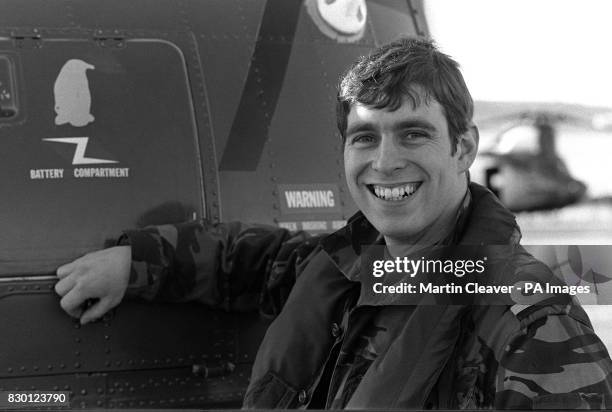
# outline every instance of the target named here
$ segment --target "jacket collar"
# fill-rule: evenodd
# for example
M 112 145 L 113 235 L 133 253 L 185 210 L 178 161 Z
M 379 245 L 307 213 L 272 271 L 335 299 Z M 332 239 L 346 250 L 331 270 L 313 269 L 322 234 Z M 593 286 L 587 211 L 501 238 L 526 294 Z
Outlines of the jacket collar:
M 484 187 L 475 183 L 470 183 L 468 188 L 470 200 L 466 210 L 458 215 L 457 226 L 450 238 L 446 240 L 450 244 L 477 245 L 498 245 L 517 244 L 521 237 L 519 228 L 512 213 L 500 203 L 493 193 Z M 359 257 L 364 246 L 385 243 L 381 235 L 360 211 L 349 219 L 346 226 L 324 238 L 320 244 L 341 271 L 349 280 L 358 281 L 359 277 L 360 261 Z

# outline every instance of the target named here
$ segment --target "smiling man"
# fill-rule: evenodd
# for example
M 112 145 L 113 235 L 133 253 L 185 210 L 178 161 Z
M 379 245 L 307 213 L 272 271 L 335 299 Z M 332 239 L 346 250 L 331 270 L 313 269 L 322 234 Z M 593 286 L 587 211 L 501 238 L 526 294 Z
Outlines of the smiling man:
M 478 131 L 472 123 L 473 102 L 456 63 L 436 50 L 430 42 L 404 41 L 383 47 L 369 57 L 358 62 L 341 81 L 337 108 L 338 126 L 345 144 L 345 167 L 348 185 L 353 198 L 366 217 L 385 238 L 386 244 L 435 244 L 449 235 L 453 228 L 462 201 L 467 195 L 467 171 L 475 157 L 478 144 Z
M 413 86 L 414 98 L 402 97 L 396 109 L 370 107 L 366 104 L 357 102 L 352 106 L 348 115 L 344 156 L 347 181 L 352 196 L 361 211 L 384 237 L 387 245 L 402 244 L 431 244 L 440 241 L 452 230 L 455 217 L 461 202 L 467 192 L 467 179 L 466 172 L 474 159 L 477 146 L 477 132 L 473 126 L 455 137 L 451 137 L 442 106 L 438 102 L 427 97 L 425 90 L 419 86 Z
M 350 192 L 360 210 L 343 229 L 322 239 L 312 239 L 280 229 L 202 222 L 127 231 L 120 241 L 121 246 L 93 253 L 59 268 L 56 288 L 65 310 L 85 323 L 102 315 L 128 294 L 149 299 L 194 300 L 228 309 L 258 308 L 277 315 L 260 346 L 243 406 L 250 408 L 480 408 L 539 408 L 610 407 L 612 363 L 581 308 L 568 299 L 529 306 L 410 305 L 392 304 L 384 296 L 372 299 L 365 298 L 360 259 L 364 245 L 383 244 L 391 257 L 412 251 L 414 245 L 507 245 L 512 252 L 500 258 L 510 276 L 528 273 L 533 276 L 549 275 L 547 269 L 519 247 L 520 232 L 512 216 L 487 189 L 469 183 L 468 170 L 478 150 L 478 132 L 472 122 L 473 102 L 455 61 L 438 51 L 429 40 L 405 39 L 383 46 L 351 67 L 340 83 L 337 106 L 338 127 L 343 140 L 346 177 Z M 197 252 L 176 251 L 185 237 L 198 244 Z M 79 306 L 91 297 L 99 301 L 82 314 Z

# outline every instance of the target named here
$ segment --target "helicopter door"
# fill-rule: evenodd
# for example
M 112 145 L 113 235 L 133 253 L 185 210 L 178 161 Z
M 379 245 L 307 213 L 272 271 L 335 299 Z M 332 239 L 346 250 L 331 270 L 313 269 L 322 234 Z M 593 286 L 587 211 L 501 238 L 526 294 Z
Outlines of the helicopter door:
M 4 157 L 0 165 L 0 185 L 3 189 L 0 207 L 3 229 L 0 233 L 0 276 L 50 273 L 59 265 L 92 250 L 103 248 L 125 229 L 156 223 L 193 219 L 204 216 L 203 194 L 196 124 L 185 60 L 180 49 L 168 41 L 151 39 L 132 39 L 109 47 L 92 39 L 45 39 L 38 47 L 18 48 L 8 39 L 0 43 L 0 92 L 3 96 L 0 123 L 0 150 Z
M 12 338 L 0 340 L 0 390 L 66 391 L 72 408 L 152 407 L 159 408 L 240 406 L 254 357 L 267 325 L 256 314 L 236 316 L 195 304 L 144 303 L 126 300 L 102 319 L 84 327 L 64 313 L 53 290 L 56 267 L 84 253 L 112 244 L 122 229 L 201 218 L 205 212 L 198 138 L 210 143 L 213 137 L 196 128 L 190 77 L 199 67 L 189 42 L 178 34 L 154 38 L 94 40 L 89 32 L 76 39 L 73 30 L 63 38 L 45 38 L 22 44 L 11 39 L 0 39 L 0 90 L 3 115 L 0 119 L 0 185 L 2 189 L 0 246 L 0 310 L 4 334 Z M 171 39 L 183 39 L 178 47 Z

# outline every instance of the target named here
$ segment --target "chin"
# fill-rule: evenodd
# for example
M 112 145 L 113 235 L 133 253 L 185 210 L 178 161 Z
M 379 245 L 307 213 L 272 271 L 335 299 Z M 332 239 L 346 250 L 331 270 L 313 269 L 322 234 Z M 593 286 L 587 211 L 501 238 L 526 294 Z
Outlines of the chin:
M 409 225 L 404 221 L 402 225 L 398 225 L 398 219 L 384 219 L 384 221 L 377 221 L 375 219 L 370 221 L 373 225 L 385 238 L 402 239 L 410 239 L 415 237 L 415 235 L 419 233 L 420 228 Z

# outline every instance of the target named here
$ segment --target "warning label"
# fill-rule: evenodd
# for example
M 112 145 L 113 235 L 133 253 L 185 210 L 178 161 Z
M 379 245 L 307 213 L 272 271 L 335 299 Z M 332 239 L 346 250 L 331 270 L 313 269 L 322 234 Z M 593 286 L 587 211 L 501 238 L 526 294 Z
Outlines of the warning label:
M 35 179 L 59 179 L 63 178 L 64 173 L 64 169 L 30 169 L 30 179 L 34 180 Z
M 44 169 L 29 169 L 29 175 L 31 180 L 43 180 L 71 178 L 81 179 L 86 178 L 128 178 L 130 174 L 130 169 L 126 167 L 75 167 L 68 171 L 65 177 L 64 168 Z M 61 138 L 44 138 L 43 141 L 55 143 L 70 144 L 74 145 L 74 153 L 72 161 L 73 166 L 83 165 L 106 164 L 115 164 L 120 162 L 114 160 L 94 158 L 86 156 L 87 147 L 89 142 L 89 137 L 63 137 Z
M 337 185 L 333 184 L 312 184 L 296 185 L 287 184 L 283 185 L 278 185 L 278 191 L 281 213 L 283 214 L 326 213 L 341 212 L 339 192 Z
M 99 168 L 90 167 L 88 168 L 75 168 L 65 173 L 65 169 L 29 169 L 29 176 L 31 180 L 53 180 L 73 177 L 78 179 L 87 178 L 128 178 L 130 174 L 130 168 L 97 167 Z
M 110 168 L 106 167 L 104 168 L 75 168 L 73 173 L 75 178 L 103 177 L 101 178 L 114 178 L 129 177 L 129 168 Z
M 284 192 L 287 204 L 289 208 L 332 208 L 335 206 L 334 193 L 330 190 L 319 190 L 309 191 L 305 190 L 299 191 L 293 191 L 289 190 Z
M 291 231 L 296 231 L 303 230 L 308 232 L 317 233 L 329 233 L 340 229 L 346 225 L 346 220 L 333 220 L 331 221 L 287 221 L 279 222 L 278 225 L 279 227 L 287 229 Z

